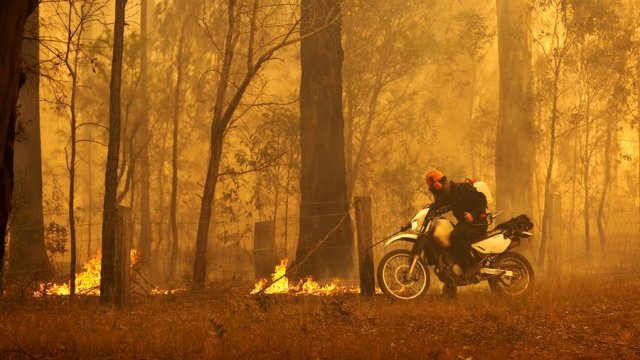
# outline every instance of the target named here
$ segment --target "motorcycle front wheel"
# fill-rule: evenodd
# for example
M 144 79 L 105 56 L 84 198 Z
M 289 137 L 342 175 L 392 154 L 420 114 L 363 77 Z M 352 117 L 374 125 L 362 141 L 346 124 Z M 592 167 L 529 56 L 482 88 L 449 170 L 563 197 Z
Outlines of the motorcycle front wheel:
M 429 289 L 430 277 L 427 264 L 422 257 L 418 257 L 413 273 L 409 274 L 410 267 L 413 257 L 409 250 L 402 249 L 398 249 L 390 252 L 383 257 L 379 264 L 377 274 L 379 285 L 383 293 L 395 299 L 404 300 L 411 300 L 425 295 Z
M 496 294 L 502 296 L 515 298 L 527 295 L 532 289 L 534 281 L 534 274 L 532 266 L 524 256 L 514 252 L 506 252 L 499 256 L 497 260 L 492 263 L 492 267 L 500 269 L 513 271 L 514 276 L 511 278 L 501 276 L 488 279 L 490 289 Z

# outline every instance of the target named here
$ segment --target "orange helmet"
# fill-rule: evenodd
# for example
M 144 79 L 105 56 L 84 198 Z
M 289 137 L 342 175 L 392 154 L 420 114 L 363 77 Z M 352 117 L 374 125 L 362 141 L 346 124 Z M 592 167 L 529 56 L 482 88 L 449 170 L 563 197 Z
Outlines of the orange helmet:
M 432 190 L 430 189 L 442 190 L 443 186 L 446 181 L 446 177 L 441 171 L 437 170 L 430 170 L 432 171 L 428 171 L 425 175 L 425 180 L 429 189 Z

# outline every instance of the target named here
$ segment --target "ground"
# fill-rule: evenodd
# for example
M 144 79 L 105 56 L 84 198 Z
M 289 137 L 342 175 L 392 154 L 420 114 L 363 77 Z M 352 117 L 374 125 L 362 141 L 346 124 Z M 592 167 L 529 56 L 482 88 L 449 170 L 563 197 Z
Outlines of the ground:
M 567 358 L 640 358 L 640 275 L 611 276 L 582 275 L 563 280 L 560 285 L 539 281 L 536 293 L 527 299 L 519 301 L 497 298 L 484 286 L 460 292 L 457 299 L 448 302 L 437 295 L 436 284 L 432 284 L 431 293 L 421 300 L 406 302 L 392 301 L 382 296 L 364 298 L 354 295 L 331 297 L 303 296 L 247 296 L 251 284 L 216 284 L 203 293 L 187 293 L 164 296 L 134 296 L 130 305 L 120 310 L 99 304 L 95 297 L 81 297 L 71 303 L 67 297 L 21 300 L 6 298 L 0 301 L 0 358 L 59 358 L 146 359 L 191 358 L 315 359 L 392 358 L 440 359 Z

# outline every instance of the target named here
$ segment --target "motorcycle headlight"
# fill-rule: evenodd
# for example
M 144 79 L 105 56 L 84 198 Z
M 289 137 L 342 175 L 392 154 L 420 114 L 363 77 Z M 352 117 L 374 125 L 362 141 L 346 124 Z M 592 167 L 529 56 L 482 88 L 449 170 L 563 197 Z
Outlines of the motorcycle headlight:
M 416 230 L 418 226 L 418 222 L 417 220 L 413 220 L 412 222 L 411 220 L 411 226 L 412 230 Z

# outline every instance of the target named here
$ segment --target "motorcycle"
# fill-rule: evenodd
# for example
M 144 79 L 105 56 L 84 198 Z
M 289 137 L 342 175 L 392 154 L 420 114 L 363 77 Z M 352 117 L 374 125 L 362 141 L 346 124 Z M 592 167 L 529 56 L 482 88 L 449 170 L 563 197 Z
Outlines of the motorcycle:
M 489 287 L 495 294 L 510 297 L 520 297 L 530 293 L 534 280 L 534 273 L 530 262 L 522 255 L 511 250 L 521 245 L 521 240 L 532 236 L 531 230 L 534 226 L 526 215 L 521 215 L 498 225 L 484 237 L 471 244 L 471 253 L 474 265 L 464 273 L 450 249 L 451 245 L 450 235 L 455 226 L 442 215 L 451 210 L 447 208 L 433 209 L 431 205 L 427 205 L 414 216 L 411 221 L 385 242 L 384 247 L 388 247 L 395 243 L 406 242 L 412 249 L 395 249 L 386 254 L 379 263 L 377 275 L 379 286 L 384 294 L 396 299 L 407 300 L 418 298 L 426 294 L 430 284 L 430 273 L 428 267 L 433 265 L 433 272 L 443 284 L 442 293 L 446 298 L 454 298 L 457 293 L 457 287 L 488 281 Z M 492 223 L 499 212 L 487 214 L 488 224 Z

